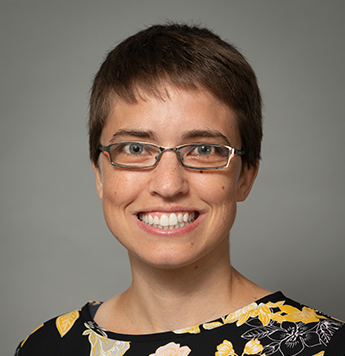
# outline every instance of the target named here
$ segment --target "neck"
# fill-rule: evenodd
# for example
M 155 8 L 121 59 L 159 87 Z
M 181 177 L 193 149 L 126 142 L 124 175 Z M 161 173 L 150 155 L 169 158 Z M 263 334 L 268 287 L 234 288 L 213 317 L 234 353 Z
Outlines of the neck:
M 231 293 L 231 288 L 233 275 L 230 263 L 218 263 L 210 269 L 200 262 L 175 270 L 164 270 L 142 266 L 140 261 L 132 261 L 133 280 L 131 285 L 124 298 L 134 315 L 141 315 L 143 318 L 143 322 L 148 324 L 143 328 L 155 332 L 173 330 L 191 326 L 204 322 L 218 313 L 227 303 L 228 298 L 227 294 Z M 217 296 L 217 306 L 215 306 L 215 293 Z
M 221 258 L 213 259 L 208 257 L 208 261 L 199 261 L 187 266 L 174 270 L 155 268 L 146 264 L 134 256 L 130 256 L 133 278 L 131 286 L 128 290 L 105 303 L 100 312 L 96 314 L 95 321 L 108 330 L 126 334 L 140 334 L 160 332 L 180 329 L 193 326 L 216 319 L 234 311 L 252 302 L 268 293 L 243 277 L 230 265 L 229 250 L 225 249 Z

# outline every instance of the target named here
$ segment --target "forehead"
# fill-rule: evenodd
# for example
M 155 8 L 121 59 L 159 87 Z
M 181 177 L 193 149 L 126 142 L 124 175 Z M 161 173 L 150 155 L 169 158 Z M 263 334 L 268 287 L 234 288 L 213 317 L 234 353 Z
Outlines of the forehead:
M 162 95 L 149 95 L 142 91 L 139 94 L 136 102 L 128 102 L 118 98 L 114 98 L 107 120 L 103 129 L 101 138 L 103 145 L 115 140 L 131 139 L 125 135 L 124 132 L 143 132 L 150 133 L 146 138 L 151 138 L 154 142 L 159 143 L 159 141 L 174 141 L 173 145 L 187 143 L 181 141 L 192 137 L 191 132 L 205 133 L 205 137 L 210 136 L 215 138 L 217 143 L 240 145 L 240 139 L 235 114 L 233 110 L 216 98 L 209 92 L 205 90 L 184 90 L 171 87 L 165 87 L 159 93 Z M 228 142 L 221 142 L 221 136 L 226 137 Z

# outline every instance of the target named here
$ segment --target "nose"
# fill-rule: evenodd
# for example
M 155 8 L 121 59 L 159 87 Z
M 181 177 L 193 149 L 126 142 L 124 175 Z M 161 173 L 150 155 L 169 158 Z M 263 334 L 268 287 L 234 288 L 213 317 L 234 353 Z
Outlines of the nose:
M 172 151 L 164 151 L 162 154 L 158 163 L 153 171 L 149 173 L 151 176 L 149 184 L 149 189 L 152 194 L 157 194 L 163 197 L 167 198 L 171 198 L 178 195 L 182 194 L 186 194 L 188 191 L 188 182 L 186 178 L 187 173 L 185 168 L 181 164 L 178 159 L 176 152 Z

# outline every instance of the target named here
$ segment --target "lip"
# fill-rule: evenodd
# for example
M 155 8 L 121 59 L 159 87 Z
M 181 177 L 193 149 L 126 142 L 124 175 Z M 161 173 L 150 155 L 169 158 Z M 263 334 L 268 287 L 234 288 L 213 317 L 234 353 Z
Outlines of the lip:
M 192 208 L 180 207 L 155 207 L 147 209 L 143 209 L 139 211 L 135 214 L 133 216 L 140 228 L 151 234 L 155 235 L 164 236 L 180 236 L 187 233 L 191 232 L 193 230 L 199 225 L 203 218 L 203 213 L 197 209 Z M 187 213 L 195 212 L 198 214 L 197 218 L 191 223 L 185 226 L 179 228 L 169 229 L 164 229 L 148 225 L 141 221 L 138 217 L 139 213 L 150 214 L 178 213 L 181 212 L 189 212 Z
M 144 208 L 134 212 L 134 214 L 145 213 L 145 214 L 150 213 L 174 213 L 183 211 L 184 212 L 197 212 L 200 214 L 203 212 L 199 209 L 194 207 L 178 206 L 177 205 L 171 206 L 165 205 L 167 206 L 151 206 L 148 208 Z

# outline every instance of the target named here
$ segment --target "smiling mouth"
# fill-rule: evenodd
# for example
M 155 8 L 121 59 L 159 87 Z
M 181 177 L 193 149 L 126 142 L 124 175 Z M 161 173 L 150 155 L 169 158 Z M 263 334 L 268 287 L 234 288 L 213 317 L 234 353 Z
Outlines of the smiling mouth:
M 188 225 L 194 222 L 197 218 L 199 214 L 196 212 L 180 212 L 178 213 L 164 213 L 159 216 L 157 214 L 149 213 L 138 213 L 138 217 L 140 221 L 147 225 L 163 229 L 175 229 L 183 227 Z

